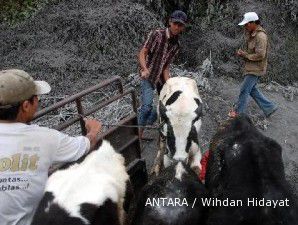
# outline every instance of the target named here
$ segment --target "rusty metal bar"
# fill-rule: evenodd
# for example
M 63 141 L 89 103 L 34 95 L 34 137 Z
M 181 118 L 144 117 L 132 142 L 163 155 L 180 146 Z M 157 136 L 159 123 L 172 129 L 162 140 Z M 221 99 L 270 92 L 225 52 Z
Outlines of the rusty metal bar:
M 103 139 L 106 136 L 112 133 L 118 129 L 118 127 L 113 127 L 111 128 L 107 131 L 99 135 L 99 139 Z M 131 114 L 131 115 L 120 121 L 119 120 L 119 125 L 123 125 L 127 123 L 133 119 L 136 118 L 136 114 Z
M 121 80 L 121 78 L 119 82 L 117 82 L 120 93 L 123 93 L 124 92 L 124 88 Z M 118 77 L 118 76 L 117 75 L 117 77 Z M 119 76 L 119 78 L 120 78 L 120 77 Z
M 138 141 L 138 136 L 133 137 L 132 139 L 128 140 L 129 141 L 125 144 L 121 146 L 122 147 L 117 150 L 121 153 L 123 153 L 124 150 L 128 147 L 134 143 Z M 137 152 L 139 159 L 141 156 L 140 152 Z
M 132 96 L 136 95 L 135 89 L 131 88 L 129 89 L 123 93 L 112 97 L 104 102 L 93 107 L 88 110 L 85 111 L 84 114 L 79 115 L 72 118 L 68 120 L 64 123 L 60 124 L 59 125 L 54 127 L 56 129 L 60 131 L 72 125 L 78 121 L 82 119 L 82 116 L 88 116 L 93 113 L 113 102 L 129 94 Z M 135 104 L 134 101 L 133 104 Z M 132 106 L 135 107 L 137 106 Z
M 137 115 L 137 95 L 136 90 L 132 90 L 134 91 L 131 93 L 132 100 L 134 113 L 135 112 Z M 139 133 L 139 128 L 134 128 L 134 132 Z M 136 118 L 136 122 L 138 125 L 138 118 Z
M 40 118 L 41 117 L 52 111 L 61 107 L 69 103 L 74 101 L 79 98 L 81 98 L 86 95 L 92 92 L 109 85 L 110 84 L 114 82 L 118 83 L 118 85 L 120 93 L 123 93 L 123 85 L 120 77 L 119 76 L 115 76 L 115 77 L 108 79 L 104 81 L 99 84 L 93 86 L 80 92 L 58 102 L 57 103 L 50 106 L 39 111 L 34 117 L 34 119 Z
M 134 112 L 137 112 L 137 94 L 135 89 L 133 89 L 132 93 L 131 97 L 132 95 L 133 108 Z
M 55 129 L 59 131 L 60 131 L 72 125 L 78 121 L 81 121 L 79 120 L 84 119 L 79 115 L 76 116 L 70 119 L 63 123 L 59 124 L 58 125 L 53 127 Z
M 131 94 L 131 96 L 135 95 L 136 93 L 134 89 L 132 88 L 130 88 L 123 93 L 112 97 L 106 101 L 90 109 L 85 112 L 85 115 L 89 115 L 106 106 L 114 101 L 115 101 L 122 98 L 123 97 L 129 94 Z M 137 106 L 132 106 L 135 107 Z
M 84 119 L 83 121 L 84 112 L 81 101 L 81 98 L 79 98 L 74 101 L 76 101 L 77 109 L 79 114 L 83 116 L 80 117 L 80 124 L 83 136 L 84 134 L 84 137 L 87 133 L 87 130 L 86 129 Z

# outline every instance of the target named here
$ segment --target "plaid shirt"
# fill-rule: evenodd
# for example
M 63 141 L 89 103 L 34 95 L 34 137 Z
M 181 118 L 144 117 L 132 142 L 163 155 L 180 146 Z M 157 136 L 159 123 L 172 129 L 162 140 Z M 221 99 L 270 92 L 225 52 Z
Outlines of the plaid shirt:
M 178 40 L 178 36 L 174 37 L 170 37 L 169 30 L 168 28 L 166 29 L 158 29 L 154 31 L 150 32 L 147 39 L 142 47 L 149 49 L 148 54 L 146 60 L 146 65 L 150 73 L 148 80 L 153 84 L 157 84 L 161 80 L 163 71 L 174 59 L 178 52 L 180 48 L 180 44 Z

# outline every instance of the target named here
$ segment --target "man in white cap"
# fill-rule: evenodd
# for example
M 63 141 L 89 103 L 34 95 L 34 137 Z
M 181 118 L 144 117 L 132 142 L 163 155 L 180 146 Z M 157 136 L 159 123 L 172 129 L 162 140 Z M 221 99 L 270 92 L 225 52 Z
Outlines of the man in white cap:
M 238 101 L 236 105 L 235 111 L 231 111 L 228 116 L 234 117 L 241 113 L 245 113 L 247 107 L 249 96 L 253 98 L 264 113 L 266 117 L 270 116 L 276 111 L 278 107 L 264 96 L 257 87 L 257 83 L 260 77 L 265 75 L 267 67 L 268 47 L 268 38 L 265 30 L 261 27 L 260 22 L 258 15 L 254 12 L 249 12 L 244 14 L 244 19 L 237 25 L 245 26 L 246 36 L 246 49 L 244 50 L 240 49 L 236 52 L 238 56 L 244 59 L 245 63 L 244 69 L 244 73 L 245 77 L 241 87 L 239 96 Z
M 58 163 L 75 161 L 88 152 L 96 143 L 96 138 L 101 129 L 101 123 L 95 120 L 86 120 L 86 128 L 88 132 L 86 136 L 71 137 L 65 134 L 55 130 L 35 125 L 28 125 L 37 110 L 38 104 L 38 95 L 49 93 L 51 89 L 48 83 L 44 81 L 34 81 L 32 77 L 24 71 L 15 69 L 0 71 L 0 197 L 1 201 L 0 208 L 0 217 L 1 225 L 26 225 L 30 224 L 35 211 L 44 193 L 44 189 L 48 176 L 48 170 L 52 164 Z

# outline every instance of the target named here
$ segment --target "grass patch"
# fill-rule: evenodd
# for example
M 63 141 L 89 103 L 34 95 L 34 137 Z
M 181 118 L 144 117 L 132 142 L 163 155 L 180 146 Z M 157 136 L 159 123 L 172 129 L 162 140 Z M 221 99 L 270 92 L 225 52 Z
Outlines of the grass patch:
M 0 22 L 2 23 L 6 23 L 12 26 L 28 18 L 45 4 L 49 1 L 47 0 L 0 0 Z

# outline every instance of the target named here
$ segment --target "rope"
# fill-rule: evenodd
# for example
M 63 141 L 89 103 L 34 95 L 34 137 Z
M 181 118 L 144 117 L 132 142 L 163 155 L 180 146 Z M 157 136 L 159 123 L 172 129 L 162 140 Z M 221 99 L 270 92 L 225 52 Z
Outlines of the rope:
M 148 126 L 138 125 L 126 125 L 114 124 L 102 123 L 102 126 L 109 127 L 120 127 L 133 128 L 137 128 L 152 129 L 160 129 L 164 124 L 164 122 L 161 123 L 157 126 L 150 126 L 146 125 Z M 76 114 L 78 115 L 82 118 L 84 118 L 84 116 L 80 114 Z
M 119 127 L 134 128 L 138 128 L 153 129 L 160 129 L 160 126 L 150 126 L 146 125 L 148 126 L 136 125 L 128 125 L 112 124 L 106 124 L 102 123 L 102 126 L 108 127 L 112 126 L 113 127 Z

